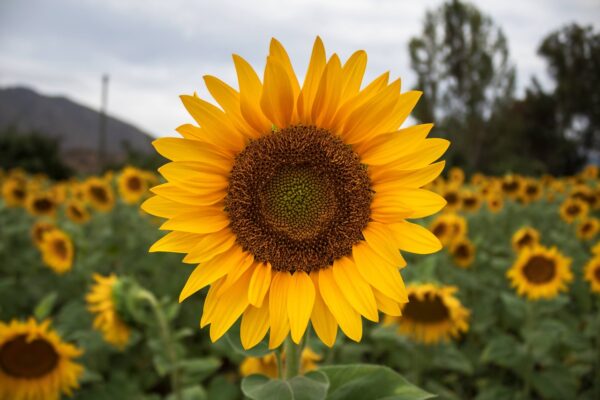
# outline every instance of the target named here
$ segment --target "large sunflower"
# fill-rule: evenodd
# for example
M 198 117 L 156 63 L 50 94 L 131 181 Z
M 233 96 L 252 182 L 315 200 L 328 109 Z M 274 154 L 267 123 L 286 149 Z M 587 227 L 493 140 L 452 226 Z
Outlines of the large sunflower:
M 183 261 L 198 264 L 181 292 L 180 301 L 210 285 L 200 326 L 210 325 L 211 340 L 218 340 L 241 315 L 241 340 L 246 349 L 257 344 L 270 329 L 270 348 L 278 347 L 290 332 L 295 343 L 300 342 L 310 320 L 319 338 L 330 347 L 334 343 L 338 325 L 346 335 L 357 342 L 362 336 L 361 315 L 377 322 L 379 310 L 392 313 L 407 300 L 404 284 L 398 269 L 406 265 L 398 249 L 419 253 L 438 252 L 441 243 L 425 228 L 405 220 L 434 214 L 446 204 L 441 196 L 419 188 L 438 177 L 445 162 L 432 163 L 444 153 L 450 143 L 442 139 L 426 139 L 431 124 L 400 129 L 421 94 L 412 90 L 400 95 L 400 80 L 389 82 L 389 72 L 363 87 L 362 80 L 366 64 L 366 53 L 358 50 L 343 64 L 335 53 L 327 60 L 322 42 L 317 38 L 303 85 L 298 82 L 287 53 L 277 40 L 272 40 L 262 83 L 247 61 L 234 55 L 240 91 L 211 76 L 205 77 L 206 85 L 221 109 L 195 96 L 181 96 L 184 105 L 200 126 L 184 125 L 177 129 L 184 138 L 162 138 L 153 142 L 158 151 L 172 162 L 158 169 L 168 182 L 151 189 L 156 195 L 142 205 L 148 213 L 169 219 L 161 228 L 171 231 L 150 250 L 189 253 Z
M 40 248 L 43 260 L 46 265 L 58 274 L 62 274 L 68 271 L 72 268 L 74 253 L 74 247 L 70 237 L 64 232 L 58 229 L 54 229 L 44 234 Z
M 130 329 L 124 321 L 120 318 L 116 307 L 114 290 L 119 281 L 115 274 L 105 277 L 94 273 L 93 277 L 95 282 L 90 291 L 86 296 L 86 301 L 88 305 L 88 310 L 95 315 L 94 323 L 94 328 L 100 331 L 107 342 L 122 350 L 127 343 L 130 336 Z
M 120 194 L 124 202 L 131 204 L 137 203 L 146 193 L 148 186 L 146 178 L 142 171 L 141 171 L 136 168 L 128 166 L 129 167 L 124 168 L 118 179 L 118 186 Z
M 469 326 L 468 322 L 470 313 L 455 296 L 459 288 L 452 286 L 437 286 L 433 284 L 415 284 L 407 287 L 409 302 L 403 305 L 401 317 L 386 317 L 386 324 L 397 324 L 399 333 L 407 335 L 416 341 L 426 344 L 432 344 L 456 338 L 468 331 Z
M 523 295 L 532 300 L 536 300 L 542 298 L 553 298 L 561 291 L 567 291 L 567 284 L 573 280 L 573 276 L 570 268 L 571 260 L 563 255 L 554 247 L 549 249 L 538 245 L 523 248 L 514 264 L 507 272 L 507 276 L 510 280 L 513 287 L 515 287 L 519 295 Z
M 592 292 L 600 293 L 600 256 L 597 255 L 591 259 L 586 265 L 584 269 L 584 278 L 589 282 Z
M 73 345 L 63 342 L 59 336 L 49 327 L 49 320 L 39 324 L 32 318 L 25 322 L 14 320 L 7 324 L 0 322 L 0 399 L 7 400 L 57 400 L 64 394 L 71 395 L 73 390 L 79 387 L 78 381 L 83 371 L 83 367 L 72 360 L 81 355 L 82 351 Z

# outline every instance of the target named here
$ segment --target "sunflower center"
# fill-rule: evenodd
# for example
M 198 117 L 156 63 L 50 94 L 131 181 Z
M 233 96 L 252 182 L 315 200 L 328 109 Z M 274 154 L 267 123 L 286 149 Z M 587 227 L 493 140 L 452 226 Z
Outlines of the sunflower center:
M 440 238 L 443 237 L 447 230 L 447 227 L 445 223 L 438 223 L 433 229 L 433 233 L 436 237 Z
M 83 217 L 83 213 L 80 209 L 79 206 L 73 204 L 69 207 L 71 214 L 77 218 L 81 218 Z
M 551 260 L 545 257 L 541 256 L 533 256 L 527 263 L 523 268 L 523 272 L 528 281 L 532 283 L 539 284 L 547 283 L 553 279 L 555 275 L 555 263 Z
M 46 198 L 39 198 L 41 199 L 36 199 L 33 204 L 34 207 L 37 211 L 42 212 L 46 212 L 52 209 L 53 205 L 52 201 Z
M 136 176 L 132 176 L 127 179 L 127 187 L 132 191 L 137 191 L 141 190 L 142 184 L 142 183 L 140 178 Z
M 67 247 L 64 241 L 60 239 L 53 241 L 53 249 L 55 253 L 58 257 L 62 259 L 66 259 L 67 258 L 67 254 L 68 252 Z
M 53 346 L 45 340 L 41 339 L 35 339 L 29 342 L 26 335 L 20 335 L 10 340 L 0 347 L 0 369 L 8 375 L 17 378 L 37 378 L 45 375 L 54 370 L 59 361 L 59 357 Z
M 594 271 L 594 275 L 596 280 L 600 282 L 600 266 L 598 266 Z
M 518 182 L 514 181 L 510 181 L 508 182 L 504 182 L 502 185 L 503 188 L 505 192 L 510 193 L 515 192 L 518 190 L 519 186 Z
M 409 295 L 409 301 L 405 306 L 403 310 L 403 314 L 406 318 L 423 323 L 438 323 L 447 320 L 449 316 L 449 310 L 438 295 L 427 295 L 421 299 L 413 295 Z
M 566 211 L 568 215 L 573 216 L 579 214 L 580 210 L 580 207 L 577 205 L 570 205 L 567 209 Z
M 538 193 L 538 187 L 536 186 L 531 185 L 526 187 L 526 193 L 529 195 L 534 195 Z
M 299 270 L 309 272 L 332 265 L 334 260 L 351 254 L 352 246 L 363 238 L 362 231 L 369 221 L 372 195 L 371 183 L 366 170 L 353 150 L 329 131 L 311 126 L 298 125 L 289 127 L 252 141 L 246 147 L 236 158 L 230 174 L 228 191 L 225 201 L 225 208 L 238 243 L 244 250 L 251 252 L 258 261 L 270 263 L 275 270 L 294 272 Z
M 454 254 L 457 258 L 461 259 L 465 259 L 469 257 L 470 255 L 470 249 L 468 245 L 464 244 L 459 244 L 455 249 Z
M 472 197 L 467 197 L 463 199 L 463 201 L 464 205 L 468 208 L 473 207 L 475 206 L 477 202 L 476 198 Z
M 25 192 L 24 190 L 19 188 L 15 188 L 13 191 L 13 196 L 17 199 L 23 199 L 25 196 Z
M 531 245 L 533 242 L 533 238 L 529 233 L 525 233 L 517 242 L 517 246 L 520 248 Z
M 99 186 L 93 186 L 89 189 L 91 194 L 98 202 L 103 203 L 107 203 L 108 201 L 108 196 L 106 191 L 103 187 Z
M 449 192 L 445 194 L 444 197 L 448 204 L 453 205 L 457 203 L 459 199 L 458 194 L 455 192 Z

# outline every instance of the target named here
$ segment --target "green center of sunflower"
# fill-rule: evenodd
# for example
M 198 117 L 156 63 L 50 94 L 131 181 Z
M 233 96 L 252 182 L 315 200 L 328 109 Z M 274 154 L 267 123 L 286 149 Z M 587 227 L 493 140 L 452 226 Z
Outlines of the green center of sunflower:
M 435 294 L 427 295 L 422 298 L 418 298 L 417 296 L 411 294 L 408 299 L 409 301 L 405 306 L 403 310 L 403 316 L 413 321 L 423 323 L 438 323 L 447 320 L 449 316 L 449 311 L 447 307 L 439 296 Z
M 527 280 L 531 283 L 538 284 L 542 284 L 546 283 L 550 281 L 554 278 L 556 271 L 556 266 L 554 261 L 544 256 L 538 256 L 534 256 L 527 262 L 523 268 L 523 273 Z
M 270 263 L 275 270 L 293 272 L 298 270 L 309 272 L 332 265 L 334 260 L 351 254 L 353 245 L 363 239 L 362 231 L 369 221 L 372 196 L 371 183 L 365 167 L 350 147 L 326 130 L 310 126 L 297 125 L 283 129 L 250 142 L 236 158 L 230 174 L 228 191 L 225 201 L 225 208 L 230 220 L 230 226 L 240 246 L 253 254 L 256 260 Z
M 59 361 L 59 357 L 53 346 L 45 340 L 41 339 L 35 339 L 29 342 L 26 335 L 19 335 L 0 346 L 0 370 L 10 376 L 17 378 L 38 378 L 43 376 L 54 370 Z

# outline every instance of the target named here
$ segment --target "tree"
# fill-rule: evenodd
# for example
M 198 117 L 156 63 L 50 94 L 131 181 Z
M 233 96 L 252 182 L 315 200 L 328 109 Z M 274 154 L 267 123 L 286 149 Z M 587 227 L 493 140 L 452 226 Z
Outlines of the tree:
M 550 75 L 554 82 L 554 89 L 552 94 L 557 103 L 557 117 L 560 128 L 574 138 L 580 143 L 581 150 L 600 149 L 600 33 L 595 32 L 591 26 L 583 27 L 576 24 L 572 24 L 552 33 L 545 38 L 537 52 L 547 61 Z
M 415 113 L 418 120 L 436 123 L 437 131 L 452 138 L 453 144 L 450 155 L 452 163 L 466 164 L 466 160 L 472 169 L 480 169 L 484 156 L 484 145 L 488 140 L 489 123 L 495 114 L 509 105 L 513 98 L 515 75 L 514 68 L 509 60 L 509 53 L 506 39 L 501 29 L 494 24 L 490 17 L 484 15 L 473 5 L 456 0 L 452 0 L 445 3 L 436 10 L 427 12 L 422 35 L 412 38 L 409 44 L 411 64 L 418 77 L 417 87 L 424 92 L 422 99 Z

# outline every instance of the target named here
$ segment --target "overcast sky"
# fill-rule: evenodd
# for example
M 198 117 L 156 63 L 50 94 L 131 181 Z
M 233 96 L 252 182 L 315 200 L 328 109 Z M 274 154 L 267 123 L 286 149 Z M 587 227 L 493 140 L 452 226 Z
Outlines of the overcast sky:
M 270 37 L 277 37 L 287 48 L 300 75 L 304 73 L 315 36 L 320 34 L 329 53 L 337 52 L 344 58 L 359 48 L 366 50 L 370 59 L 366 75 L 371 78 L 387 70 L 403 78 L 403 88 L 414 85 L 414 75 L 410 69 L 407 45 L 409 38 L 420 33 L 425 11 L 440 6 L 442 0 L 213 0 L 0 0 L 0 87 L 23 85 L 51 95 L 63 95 L 94 108 L 99 106 L 101 74 L 110 73 L 109 113 L 137 126 L 156 136 L 170 135 L 178 125 L 191 121 L 179 101 L 178 95 L 195 91 L 205 95 L 201 77 L 206 74 L 216 75 L 235 86 L 235 77 L 230 54 L 237 53 L 249 60 L 261 75 Z M 518 85 L 521 91 L 533 75 L 545 76 L 544 64 L 536 54 L 537 45 L 545 35 L 556 28 L 572 22 L 597 25 L 600 20 L 600 0 L 481 0 L 474 3 L 501 26 L 508 37 L 512 60 L 517 65 Z

